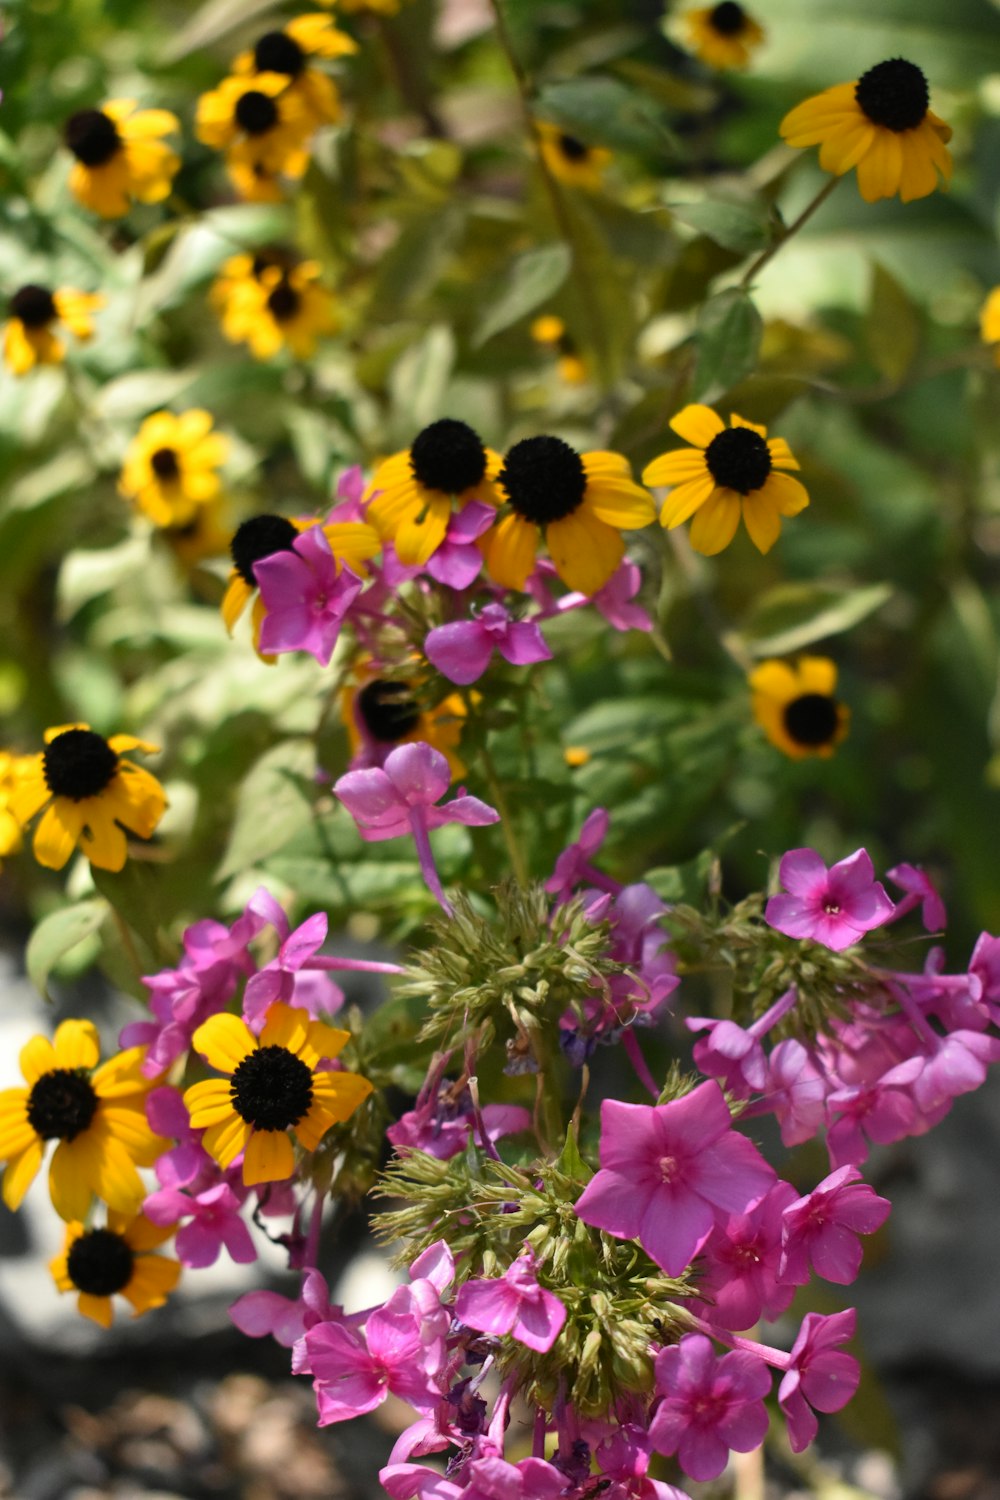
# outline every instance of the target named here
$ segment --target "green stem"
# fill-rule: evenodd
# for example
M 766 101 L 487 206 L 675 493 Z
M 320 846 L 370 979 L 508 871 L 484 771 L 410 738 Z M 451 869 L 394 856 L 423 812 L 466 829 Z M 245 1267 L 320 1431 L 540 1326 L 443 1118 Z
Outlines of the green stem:
M 530 883 L 530 873 L 525 856 L 514 830 L 509 806 L 493 759 L 484 741 L 480 748 L 483 770 L 492 799 L 501 818 L 501 826 L 512 868 L 519 886 L 526 890 Z
M 748 289 L 759 273 L 788 241 L 793 238 L 839 185 L 841 178 L 834 176 L 827 181 L 821 190 L 786 230 L 753 262 L 741 280 L 740 286 Z

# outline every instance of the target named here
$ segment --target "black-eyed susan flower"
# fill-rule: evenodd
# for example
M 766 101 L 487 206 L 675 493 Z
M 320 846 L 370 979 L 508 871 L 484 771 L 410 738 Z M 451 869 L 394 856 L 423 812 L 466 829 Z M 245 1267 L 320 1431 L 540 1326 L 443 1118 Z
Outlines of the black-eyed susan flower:
M 270 359 L 285 346 L 299 359 L 311 358 L 319 338 L 336 331 L 340 323 L 334 294 L 320 282 L 321 268 L 317 261 L 296 262 L 282 252 L 265 250 L 253 256 L 241 254 L 226 261 L 211 291 L 212 302 L 219 310 L 223 335 L 233 343 L 246 343 L 256 359 Z
M 836 85 L 794 107 L 780 125 L 781 137 L 794 147 L 819 146 L 822 169 L 840 176 L 856 166 L 860 193 L 868 203 L 898 194 L 905 203 L 931 194 L 939 184 L 939 177 L 947 183 L 952 175 L 952 160 L 946 146 L 953 132 L 929 107 L 928 82 L 920 68 L 903 58 L 894 58 L 873 66 L 856 82 Z
M 363 496 L 367 516 L 383 539 L 392 541 L 400 561 L 407 566 L 422 566 L 443 542 L 456 504 L 459 509 L 473 499 L 496 507 L 500 500 L 494 484 L 503 462 L 500 455 L 485 446 L 477 433 L 463 421 L 443 417 L 422 430 L 409 447 L 380 462 Z
M 523 439 L 508 451 L 495 484 L 505 505 L 498 521 L 482 541 L 489 575 L 505 588 L 524 589 L 543 538 L 559 576 L 569 588 L 589 595 L 597 592 L 610 578 L 622 560 L 625 549 L 621 531 L 642 528 L 654 520 L 656 514 L 651 495 L 633 480 L 627 459 L 612 452 L 598 451 L 581 454 L 555 435 Z
M 282 197 L 281 178 L 301 179 L 309 162 L 307 143 L 314 126 L 298 95 L 289 88 L 290 78 L 277 72 L 227 77 L 217 88 L 199 97 L 196 115 L 196 134 L 201 142 L 225 152 L 229 177 L 242 197 L 252 201 L 276 201 Z
M 0 751 L 0 859 L 20 850 L 22 843 L 21 825 L 11 810 L 10 804 L 17 782 L 17 770 L 19 758 L 7 751 Z
M 808 493 L 800 482 L 783 471 L 800 467 L 782 438 L 767 439 L 767 427 L 758 426 L 733 413 L 730 427 L 708 406 L 688 405 L 669 422 L 671 429 L 694 447 L 666 453 L 651 461 L 642 476 L 646 485 L 671 487 L 659 519 L 670 530 L 694 516 L 689 539 L 693 548 L 704 555 L 715 555 L 731 543 L 742 516 L 753 544 L 765 554 L 780 536 L 782 516 L 796 515 L 809 504 Z
M 345 685 L 340 694 L 341 713 L 348 737 L 352 770 L 382 765 L 388 753 L 398 745 L 417 742 L 426 742 L 445 756 L 454 779 L 465 775 L 467 768 L 458 751 L 468 712 L 466 701 L 460 693 L 452 693 L 436 703 L 427 700 L 422 680 L 381 677 L 362 666 L 354 683 Z
M 568 384 L 580 384 L 587 380 L 587 368 L 561 318 L 553 314 L 544 314 L 533 320 L 530 329 L 532 339 L 544 348 L 558 354 L 557 368 L 560 378 Z
M 232 66 L 235 75 L 279 74 L 288 80 L 290 90 L 298 95 L 305 111 L 314 126 L 338 122 L 342 112 L 336 85 L 324 73 L 308 64 L 311 58 L 336 58 L 357 52 L 357 43 L 336 28 L 328 16 L 317 13 L 298 16 L 279 29 L 269 31 L 260 37 L 253 48 L 239 55 Z
M 47 868 L 62 869 L 77 845 L 95 867 L 115 871 L 123 869 L 127 855 L 126 831 L 149 839 L 167 806 L 163 788 L 152 774 L 122 757 L 130 751 L 156 752 L 159 747 L 122 733 L 106 739 L 83 723 L 50 728 L 45 734 L 45 751 L 20 758 L 16 770 L 16 785 L 10 799 L 10 810 L 23 826 L 45 808 L 33 838 L 34 857 Z
M 747 66 L 754 52 L 766 38 L 763 28 L 741 5 L 732 0 L 688 12 L 682 19 L 688 43 L 699 58 L 709 66 L 718 69 L 739 69 Z
M 255 646 L 259 643 L 260 628 L 266 610 L 259 595 L 254 570 L 255 564 L 282 551 L 290 551 L 297 536 L 309 527 L 321 524 L 315 518 L 293 519 L 269 513 L 252 516 L 240 524 L 230 542 L 230 553 L 233 561 L 221 607 L 226 630 L 231 634 L 236 622 L 253 598 L 253 629 Z M 381 550 L 381 541 L 375 529 L 363 522 L 335 522 L 322 527 L 339 569 L 345 564 L 361 577 L 366 575 L 365 562 Z
M 989 294 L 980 313 L 980 331 L 983 341 L 993 346 L 994 359 L 1000 366 L 1000 287 L 996 287 Z
M 592 146 L 550 122 L 538 121 L 536 127 L 539 150 L 546 166 L 560 182 L 593 191 L 600 188 L 605 170 L 611 159 L 611 152 L 604 147 Z
M 104 218 L 120 217 L 127 213 L 132 199 L 144 204 L 159 202 L 169 196 L 173 178 L 181 165 L 178 155 L 160 138 L 180 129 L 176 116 L 164 109 L 137 110 L 134 100 L 111 100 L 98 109 L 86 109 L 73 114 L 64 127 L 65 144 L 76 159 L 69 178 L 70 189 L 83 205 Z
M 351 1034 L 312 1020 L 305 1011 L 277 1002 L 271 1005 L 259 1038 L 254 1036 L 240 1016 L 216 1014 L 195 1030 L 192 1047 L 226 1079 L 206 1079 L 188 1088 L 184 1097 L 194 1129 L 203 1129 L 202 1146 L 226 1169 L 242 1151 L 244 1185 L 287 1180 L 295 1170 L 291 1130 L 305 1151 L 314 1151 L 331 1125 L 347 1120 L 373 1090 L 370 1081 L 354 1073 L 321 1069 L 321 1060 L 337 1058 Z
M 772 744 L 794 760 L 812 756 L 829 757 L 848 732 L 850 711 L 836 699 L 837 667 L 829 658 L 807 655 L 790 662 L 774 659 L 761 662 L 749 675 L 754 717 Z
M 229 445 L 225 437 L 212 431 L 213 417 L 204 409 L 192 409 L 178 415 L 165 411 L 158 412 L 145 419 L 126 453 L 118 485 L 119 493 L 158 527 L 183 526 L 192 520 L 198 509 L 217 496 L 221 485 L 218 470 L 227 457 Z
M 187 523 L 159 528 L 156 533 L 157 540 L 167 546 L 183 569 L 191 570 L 207 559 L 225 556 L 228 552 L 233 531 L 233 521 L 224 498 L 216 498 L 199 507 Z
M 8 302 L 8 320 L 3 331 L 3 351 L 6 365 L 17 377 L 26 374 L 37 364 L 55 364 L 65 359 L 66 345 L 59 335 L 60 324 L 79 340 L 85 341 L 93 336 L 92 314 L 105 303 L 102 295 L 85 293 L 66 288 L 54 291 L 31 282 L 18 289 Z
M 130 1303 L 135 1317 L 164 1304 L 182 1274 L 178 1260 L 154 1253 L 174 1232 L 176 1226 L 158 1227 L 141 1214 L 131 1216 L 109 1211 L 105 1226 L 88 1228 L 78 1221 L 67 1224 L 64 1248 L 50 1263 L 50 1270 L 59 1292 L 76 1292 L 78 1312 L 108 1329 L 113 1321 L 113 1296 L 120 1295 Z
M 157 1080 L 146 1079 L 140 1071 L 146 1049 L 130 1048 L 99 1065 L 99 1040 L 92 1022 L 73 1019 L 60 1023 L 51 1042 L 39 1034 L 26 1043 L 20 1053 L 20 1067 L 26 1086 L 0 1090 L 0 1161 L 6 1161 L 2 1192 L 7 1207 L 16 1211 L 42 1165 L 48 1141 L 58 1141 L 49 1168 L 50 1195 L 56 1211 L 66 1220 L 86 1219 L 94 1195 L 122 1214 L 136 1213 L 146 1192 L 136 1166 L 150 1166 L 169 1143 L 156 1136 L 147 1124 L 144 1101 Z

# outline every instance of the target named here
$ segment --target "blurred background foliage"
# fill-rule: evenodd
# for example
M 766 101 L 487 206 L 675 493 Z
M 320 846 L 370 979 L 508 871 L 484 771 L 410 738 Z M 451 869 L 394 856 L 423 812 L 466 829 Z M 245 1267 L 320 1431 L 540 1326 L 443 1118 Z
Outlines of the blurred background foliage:
M 325 672 L 303 657 L 262 666 L 243 631 L 230 643 L 218 616 L 227 560 L 189 566 L 120 499 L 115 483 L 126 446 L 151 410 L 205 405 L 233 442 L 224 477 L 231 524 L 261 509 L 310 514 L 329 506 L 338 474 L 407 446 L 421 427 L 443 415 L 465 419 L 493 446 L 553 429 L 581 448 L 620 448 L 637 469 L 673 443 L 666 422 L 689 399 L 771 425 L 799 456 L 812 503 L 765 558 L 743 536 L 712 561 L 655 527 L 633 537 L 655 633 L 615 634 L 594 610 L 575 611 L 545 628 L 559 659 L 530 687 L 509 671 L 484 679 L 463 743 L 470 789 L 491 799 L 482 750 L 487 746 L 534 873 L 542 876 L 592 805 L 614 810 L 608 852 L 619 875 L 652 878 L 667 896 L 688 888 L 706 847 L 721 847 L 729 894 L 761 887 L 774 854 L 807 843 L 836 859 L 865 843 L 879 868 L 904 859 L 924 863 L 944 882 L 958 962 L 981 927 L 1000 928 L 1000 706 L 997 696 L 1000 529 L 1000 375 L 978 337 L 978 308 L 1000 274 L 997 242 L 1000 112 L 1000 9 L 984 0 L 754 0 L 769 37 L 748 75 L 712 73 L 685 52 L 659 0 L 506 0 L 505 13 L 535 114 L 612 155 L 600 189 L 548 191 L 529 147 L 512 71 L 487 0 L 408 0 L 394 17 L 352 11 L 338 19 L 360 45 L 338 68 L 345 122 L 321 133 L 303 185 L 282 205 L 236 203 L 217 157 L 193 138 L 194 104 L 257 34 L 299 11 L 271 0 L 14 0 L 0 47 L 0 262 L 6 296 L 28 281 L 104 293 L 95 337 L 60 366 L 0 377 L 0 698 L 6 746 L 33 751 L 47 725 L 82 719 L 104 732 L 135 728 L 164 747 L 152 765 L 167 785 L 172 807 L 144 861 L 99 883 L 141 935 L 140 960 L 158 967 L 185 921 L 234 912 L 260 878 L 359 937 L 409 938 L 430 908 L 415 862 L 402 842 L 365 847 L 327 789 L 349 758 L 337 697 L 349 661 L 342 652 Z M 809 93 L 901 53 L 928 73 L 935 109 L 956 127 L 954 188 L 914 204 L 863 204 L 851 176 L 745 292 L 743 270 L 823 184 L 814 158 L 777 142 L 781 114 Z M 179 114 L 184 162 L 171 200 L 103 225 L 71 201 L 60 126 L 73 111 L 123 95 Z M 278 241 L 317 259 L 339 300 L 343 327 L 310 361 L 257 361 L 222 338 L 207 290 L 228 256 Z M 806 647 L 834 656 L 853 727 L 833 759 L 791 763 L 764 741 L 750 716 L 746 664 Z M 137 990 L 86 865 L 72 866 L 66 887 L 22 854 L 6 864 L 3 900 L 18 923 L 56 912 L 32 950 L 34 974 L 101 961 L 118 981 Z M 450 829 L 438 835 L 443 875 L 485 890 L 504 856 L 499 831 Z M 587 375 L 572 383 L 529 329 L 542 311 L 562 318 Z M 589 751 L 585 765 L 568 768 L 566 747 Z

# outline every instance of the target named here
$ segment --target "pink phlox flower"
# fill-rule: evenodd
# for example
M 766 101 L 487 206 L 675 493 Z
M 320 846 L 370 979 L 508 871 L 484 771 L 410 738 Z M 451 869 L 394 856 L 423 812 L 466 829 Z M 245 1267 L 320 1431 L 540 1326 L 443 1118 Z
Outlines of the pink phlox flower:
M 979 985 L 979 998 L 988 1010 L 994 1025 L 1000 1025 L 1000 939 L 983 931 L 977 940 L 969 964 L 969 974 Z
M 143 1212 L 155 1225 L 166 1226 L 184 1219 L 189 1220 L 177 1232 L 175 1242 L 178 1258 L 188 1268 L 203 1268 L 215 1264 L 224 1246 L 233 1262 L 247 1264 L 256 1260 L 257 1254 L 251 1235 L 239 1212 L 240 1201 L 225 1182 L 220 1182 L 197 1193 L 189 1194 L 174 1188 L 163 1188 L 144 1199 Z
M 441 1160 L 448 1160 L 465 1149 L 475 1126 L 472 1096 L 465 1086 L 456 1093 L 454 1084 L 448 1084 L 442 1075 L 443 1070 L 432 1070 L 421 1090 L 413 1109 L 403 1114 L 398 1122 L 387 1128 L 386 1137 L 397 1150 L 420 1150 Z M 531 1113 L 521 1105 L 489 1104 L 482 1107 L 482 1117 L 488 1139 L 493 1142 L 504 1136 L 531 1128 Z
M 473 500 L 468 502 L 458 511 L 453 514 L 443 541 L 424 565 L 424 571 L 437 582 L 449 588 L 460 591 L 470 587 L 479 575 L 484 557 L 475 543 L 496 521 L 496 510 L 483 502 Z
M 688 1500 L 687 1496 L 673 1485 L 649 1478 L 647 1472 L 651 1458 L 648 1434 L 634 1424 L 624 1424 L 599 1443 L 594 1455 L 602 1474 L 611 1483 L 598 1491 L 602 1500 Z
M 709 1339 L 700 1333 L 686 1334 L 679 1343 L 661 1350 L 654 1363 L 656 1387 L 662 1398 L 649 1428 L 650 1442 L 657 1451 L 669 1456 L 676 1453 L 681 1468 L 694 1479 L 702 1481 L 716 1478 L 724 1469 L 731 1450 L 747 1453 L 761 1444 L 769 1423 L 763 1399 L 771 1390 L 771 1373 L 762 1359 L 745 1351 L 731 1352 L 717 1358 Z
M 673 1277 L 681 1274 L 704 1243 L 714 1223 L 751 1209 L 774 1183 L 776 1174 L 749 1140 L 733 1130 L 730 1114 L 719 1085 L 710 1079 L 685 1096 L 664 1105 L 646 1106 L 604 1100 L 601 1107 L 600 1168 L 575 1204 L 576 1213 L 584 1222 L 623 1239 L 638 1238 L 646 1252 Z
M 482 826 L 499 822 L 499 814 L 477 798 L 461 794 L 442 807 L 435 806 L 450 787 L 451 777 L 447 761 L 442 754 L 422 741 L 399 746 L 388 755 L 383 767 L 345 773 L 334 785 L 334 791 L 354 818 L 364 840 L 378 841 L 405 836 L 412 832 L 415 824 L 432 829 L 455 821 L 471 826 Z
M 782 1250 L 783 1213 L 795 1199 L 795 1188 L 780 1179 L 754 1208 L 743 1214 L 735 1215 L 713 1229 L 703 1249 L 705 1271 L 698 1284 L 698 1310 L 707 1321 L 729 1330 L 748 1330 L 763 1316 L 771 1321 L 786 1310 L 794 1297 L 794 1286 L 781 1284 L 785 1279 L 779 1272 Z
M 894 987 L 903 990 L 919 1004 L 923 1012 L 937 1016 L 946 1032 L 962 1030 L 985 1031 L 992 1021 L 990 1011 L 984 1001 L 984 987 L 981 975 L 971 972 L 955 975 L 945 973 L 945 955 L 942 947 L 936 946 L 927 953 L 922 975 L 892 971 L 888 977 Z
M 661 925 L 661 918 L 670 908 L 647 883 L 639 882 L 622 887 L 613 897 L 608 914 L 611 921 L 611 939 L 609 954 L 615 961 L 628 965 L 638 980 L 638 987 L 631 974 L 613 974 L 608 982 L 616 1004 L 627 1000 L 631 1011 L 642 1017 L 643 1024 L 651 1024 L 680 982 L 676 972 L 676 958 L 667 945 L 667 935 Z
M 351 465 L 339 477 L 335 491 L 338 503 L 328 514 L 325 524 L 349 521 L 363 521 L 366 516 L 361 504 L 366 485 L 361 465 Z
M 379 1479 L 387 1495 L 393 1500 L 458 1500 L 462 1493 L 461 1487 L 446 1478 L 438 1472 L 423 1466 L 406 1463 L 391 1463 L 379 1471 Z
M 295 1003 L 308 1010 L 313 1019 L 318 1019 L 320 1011 L 333 1014 L 342 1006 L 344 998 L 341 989 L 324 974 L 301 975 L 302 971 L 323 945 L 328 933 L 328 919 L 326 913 L 316 913 L 292 932 L 286 930 L 276 956 L 247 980 L 243 1002 L 243 1016 L 252 1031 L 259 1034 L 265 1023 L 268 1009 L 274 1002 Z
M 812 1138 L 823 1122 L 826 1110 L 827 1085 L 804 1046 L 793 1037 L 779 1042 L 772 1050 L 768 1059 L 768 1072 L 762 1104 L 779 1122 L 783 1145 L 790 1146 L 800 1144 Z
M 569 845 L 557 858 L 553 874 L 545 881 L 545 890 L 563 900 L 568 899 L 578 885 L 591 883 L 593 872 L 591 862 L 600 849 L 608 832 L 611 817 L 604 808 L 596 808 L 586 818 L 576 842 Z
M 322 526 L 312 526 L 297 535 L 290 549 L 277 552 L 254 564 L 254 574 L 266 612 L 260 627 L 260 648 L 263 654 L 275 655 L 295 651 L 309 652 L 322 667 L 328 665 L 348 611 L 363 587 L 363 581 L 348 565 L 338 563 Z
M 556 608 L 561 612 L 591 603 L 615 630 L 624 632 L 635 629 L 647 632 L 653 630 L 653 621 L 645 609 L 632 602 L 642 586 L 642 574 L 637 564 L 627 560 L 622 562 L 606 584 L 592 596 L 575 593 L 566 594 L 559 599 Z
M 455 1317 L 466 1326 L 497 1337 L 509 1334 L 529 1348 L 544 1353 L 554 1344 L 565 1322 L 567 1310 L 556 1296 L 538 1284 L 533 1253 L 529 1247 L 513 1263 L 501 1277 L 466 1281 L 459 1291 L 455 1306 Z
M 885 1074 L 882 1081 L 887 1087 L 896 1084 L 910 1087 L 916 1107 L 924 1114 L 937 1116 L 937 1112 L 948 1107 L 954 1098 L 977 1089 L 984 1083 L 989 1065 L 1000 1060 L 1000 1040 L 977 1031 L 960 1030 L 928 1043 L 928 1050 L 923 1056 L 900 1064 Z
M 940 932 L 947 926 L 947 916 L 944 903 L 930 879 L 922 868 L 908 863 L 902 863 L 887 871 L 887 877 L 908 894 L 896 905 L 895 916 L 899 917 L 920 904 L 921 909 L 921 921 L 926 932 Z
M 420 1409 L 438 1402 L 441 1394 L 434 1381 L 443 1359 L 443 1338 L 434 1335 L 425 1343 L 423 1319 L 415 1310 L 409 1287 L 400 1287 L 383 1307 L 370 1314 L 362 1330 L 353 1329 L 340 1322 L 323 1322 L 305 1332 L 301 1341 L 316 1390 L 320 1427 L 348 1419 L 381 1406 L 390 1393 Z M 302 1363 L 292 1368 L 301 1373 Z
M 733 1021 L 708 1018 L 688 1018 L 686 1024 L 691 1031 L 707 1030 L 709 1035 L 696 1043 L 693 1052 L 695 1062 L 703 1073 L 718 1078 L 729 1092 L 737 1098 L 747 1098 L 753 1092 L 761 1092 L 767 1084 L 767 1062 L 760 1039 L 796 1005 L 797 999 L 796 989 L 792 986 L 770 1007 L 745 1029 Z
M 218 1180 L 216 1164 L 200 1144 L 201 1132 L 192 1130 L 188 1113 L 179 1090 L 164 1084 L 147 1094 L 145 1107 L 147 1120 L 155 1134 L 176 1140 L 177 1144 L 157 1158 L 154 1168 L 161 1187 L 178 1189 L 188 1187 L 198 1181 L 201 1187 Z
M 868 1157 L 868 1140 L 878 1144 L 889 1144 L 919 1132 L 916 1105 L 903 1079 L 896 1079 L 900 1087 L 885 1083 L 884 1079 L 875 1083 L 846 1086 L 829 1093 L 826 1101 L 828 1114 L 827 1145 L 832 1168 L 848 1165 L 861 1166 Z
M 871 861 L 866 851 L 861 849 L 828 869 L 815 851 L 805 847 L 784 854 L 779 867 L 780 880 L 788 893 L 770 897 L 765 908 L 765 921 L 776 930 L 795 938 L 808 938 L 834 951 L 841 951 L 858 942 L 863 934 L 887 922 L 893 914 L 894 906 L 881 884 L 875 880 Z
M 461 1500 L 553 1500 L 566 1494 L 565 1476 L 556 1467 L 545 1460 L 531 1457 L 511 1464 L 499 1456 L 486 1455 L 472 1460 L 463 1473 L 465 1484 L 461 1491 Z
M 342 1308 L 329 1302 L 329 1290 L 324 1277 L 313 1268 L 305 1273 L 300 1294 L 297 1298 L 289 1298 L 269 1290 L 256 1290 L 243 1295 L 230 1305 L 229 1314 L 236 1327 L 246 1335 L 256 1338 L 271 1336 L 283 1347 L 293 1348 L 307 1330 L 321 1323 L 335 1320 L 352 1327 L 360 1320 L 356 1317 L 344 1317 Z
M 790 1443 L 794 1453 L 802 1452 L 816 1438 L 818 1423 L 812 1408 L 825 1413 L 838 1412 L 852 1399 L 860 1380 L 860 1366 L 852 1356 L 839 1351 L 836 1347 L 855 1336 L 856 1310 L 848 1309 L 833 1315 L 807 1314 L 789 1356 L 788 1366 L 779 1386 L 778 1399 L 786 1418 Z
M 859 1236 L 874 1233 L 885 1221 L 891 1210 L 890 1202 L 876 1194 L 870 1185 L 862 1181 L 860 1172 L 853 1165 L 846 1165 L 823 1179 L 813 1191 L 789 1204 L 783 1214 L 783 1244 L 780 1267 L 781 1279 L 796 1285 L 808 1284 L 811 1269 L 828 1281 L 843 1285 L 853 1283 L 860 1270 L 863 1254 Z
M 520 666 L 552 659 L 552 653 L 535 621 L 514 619 L 506 608 L 498 603 L 487 603 L 470 619 L 444 624 L 429 631 L 424 642 L 424 652 L 429 662 L 450 681 L 462 685 L 468 685 L 478 680 L 487 669 L 494 651 L 510 664 Z

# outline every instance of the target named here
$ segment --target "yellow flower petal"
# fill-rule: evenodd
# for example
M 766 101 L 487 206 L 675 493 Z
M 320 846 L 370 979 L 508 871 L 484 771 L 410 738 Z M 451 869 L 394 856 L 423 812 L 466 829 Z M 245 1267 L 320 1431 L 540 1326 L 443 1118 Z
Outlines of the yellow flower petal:
M 723 550 L 732 540 L 738 527 L 741 513 L 740 497 L 730 490 L 718 488 L 699 509 L 692 522 L 689 539 L 692 547 L 702 555 L 714 555 Z
M 669 421 L 670 428 L 685 441 L 699 448 L 707 448 L 714 438 L 725 429 L 725 424 L 715 411 L 704 405 L 690 404 Z
M 91 1071 L 98 1064 L 100 1047 L 96 1028 L 90 1021 L 70 1019 L 62 1022 L 56 1030 L 54 1038 L 54 1054 L 57 1067 L 67 1069 L 83 1068 Z
M 79 1144 L 86 1138 L 82 1135 L 73 1142 L 60 1141 L 54 1152 L 49 1170 L 50 1197 L 57 1214 L 68 1222 L 85 1220 L 90 1210 L 93 1194 L 89 1178 L 83 1171 L 83 1156 Z
M 651 496 L 640 486 L 622 481 L 609 481 L 599 478 L 591 481 L 587 486 L 586 506 L 590 513 L 606 524 L 620 529 L 629 530 L 645 527 L 656 519 L 656 509 Z
M 33 852 L 39 863 L 48 868 L 59 870 L 67 863 L 82 832 L 82 822 L 69 799 L 57 798 L 47 809 L 36 830 L 33 843 Z
M 97 1323 L 106 1329 L 112 1327 L 113 1317 L 113 1308 L 110 1296 L 99 1296 L 81 1292 L 78 1296 L 77 1306 L 80 1314 Z
M 193 1128 L 200 1129 L 219 1123 L 230 1118 L 234 1112 L 230 1082 L 219 1079 L 208 1079 L 192 1085 L 184 1092 L 184 1103 L 189 1112 Z
M 260 1047 L 277 1045 L 297 1054 L 306 1043 L 309 1035 L 310 1019 L 308 1012 L 300 1008 L 293 1007 L 281 1002 L 276 1002 L 268 1008 L 266 1021 L 260 1036 Z
M 254 1130 L 247 1145 L 243 1167 L 243 1182 L 247 1187 L 260 1183 L 286 1181 L 294 1172 L 294 1154 L 291 1141 L 286 1132 L 274 1130 Z
M 767 553 L 778 539 L 781 529 L 781 518 L 775 501 L 768 496 L 764 488 L 745 497 L 743 501 L 743 519 L 752 542 L 761 553 Z
M 250 1136 L 251 1126 L 234 1112 L 231 1119 L 222 1121 L 206 1129 L 202 1138 L 203 1146 L 223 1168 L 228 1168 L 245 1147 Z
M 177 1286 L 181 1273 L 181 1264 L 175 1259 L 165 1256 L 144 1254 L 137 1257 L 132 1277 L 126 1287 L 122 1289 L 122 1294 L 133 1307 L 136 1317 L 153 1308 L 164 1305 L 170 1293 Z
M 3 1201 L 9 1210 L 17 1211 L 27 1191 L 41 1167 L 44 1151 L 44 1143 L 35 1137 L 19 1154 L 11 1156 L 3 1176 L 2 1191 Z
M 661 511 L 660 524 L 668 529 L 674 529 L 692 516 L 716 491 L 716 483 L 712 475 L 706 472 L 700 477 L 682 484 L 671 490 Z
M 534 567 L 539 538 L 539 527 L 510 512 L 486 535 L 484 547 L 488 572 L 495 582 L 506 588 L 523 590 L 527 579 Z
M 231 1074 L 248 1055 L 256 1049 L 257 1042 L 244 1021 L 235 1015 L 223 1013 L 211 1017 L 196 1029 L 192 1039 L 193 1048 L 213 1067 L 222 1072 Z
M 19 1055 L 19 1063 L 22 1075 L 29 1086 L 33 1085 L 43 1074 L 51 1071 L 59 1066 L 53 1046 L 47 1038 L 40 1036 L 34 1036 L 22 1048 Z M 5 1096 L 0 1095 L 0 1101 Z
M 585 501 L 573 514 L 546 527 L 546 543 L 559 575 L 569 588 L 590 595 L 596 593 L 613 574 L 624 556 L 625 546 L 620 533 L 593 514 L 590 509 L 589 500 Z
M 707 472 L 704 454 L 704 450 L 686 448 L 667 452 L 654 459 L 644 470 L 642 475 L 643 483 L 651 487 L 670 486 L 704 476 Z
M 341 1071 L 317 1074 L 314 1079 L 314 1097 L 331 1116 L 334 1122 L 341 1122 L 349 1118 L 359 1106 L 373 1091 L 373 1086 L 369 1080 L 357 1074 Z

